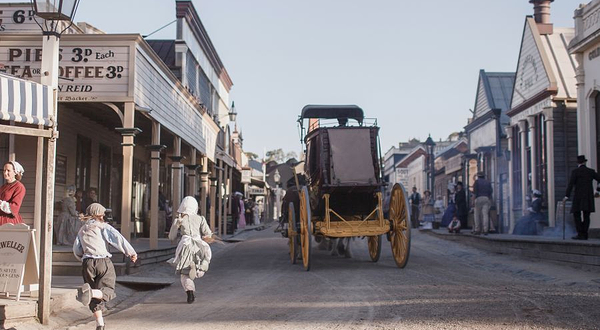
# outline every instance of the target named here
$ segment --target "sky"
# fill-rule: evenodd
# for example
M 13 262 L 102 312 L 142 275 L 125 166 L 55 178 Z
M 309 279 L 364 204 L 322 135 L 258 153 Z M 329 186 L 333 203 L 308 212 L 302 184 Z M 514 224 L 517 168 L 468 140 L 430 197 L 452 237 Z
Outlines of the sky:
M 377 118 L 380 128 L 381 148 L 384 153 L 392 146 L 412 138 L 425 140 L 429 134 L 436 140 L 445 139 L 450 133 L 463 130 L 474 106 L 480 68 L 490 72 L 515 72 L 525 17 L 533 14 L 533 5 L 526 0 L 304 0 L 193 0 L 194 5 L 212 41 L 234 84 L 231 95 L 238 113 L 238 127 L 243 133 L 244 150 L 262 155 L 263 150 L 281 149 L 300 153 L 301 147 L 296 121 L 303 106 L 307 104 L 355 104 L 363 108 L 366 117 Z M 108 33 L 138 33 L 146 35 L 175 19 L 175 0 L 82 0 L 75 20 L 87 22 Z M 551 4 L 551 20 L 555 27 L 574 27 L 573 14 L 581 0 L 557 0 Z M 150 39 L 175 39 L 175 23 L 150 37 Z

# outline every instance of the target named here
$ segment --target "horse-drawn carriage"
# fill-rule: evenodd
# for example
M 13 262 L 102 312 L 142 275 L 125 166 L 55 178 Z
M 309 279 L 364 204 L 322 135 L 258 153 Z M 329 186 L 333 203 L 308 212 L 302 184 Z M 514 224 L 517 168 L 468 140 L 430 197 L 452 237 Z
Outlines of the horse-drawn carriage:
M 311 263 L 311 235 L 320 238 L 331 238 L 368 237 L 369 256 L 376 263 L 380 257 L 383 234 L 391 243 L 393 257 L 398 267 L 402 268 L 406 266 L 410 250 L 410 240 L 409 211 L 406 192 L 401 185 L 395 184 L 391 190 L 388 218 L 384 218 L 382 192 L 385 184 L 382 179 L 377 121 L 372 119 L 369 125 L 364 117 L 362 109 L 355 105 L 343 106 L 306 105 L 298 119 L 302 141 L 305 146 L 304 174 L 307 184 L 301 185 L 296 181 L 298 201 L 282 207 L 289 207 L 287 230 L 291 261 L 295 263 L 298 249 L 305 270 L 309 270 Z

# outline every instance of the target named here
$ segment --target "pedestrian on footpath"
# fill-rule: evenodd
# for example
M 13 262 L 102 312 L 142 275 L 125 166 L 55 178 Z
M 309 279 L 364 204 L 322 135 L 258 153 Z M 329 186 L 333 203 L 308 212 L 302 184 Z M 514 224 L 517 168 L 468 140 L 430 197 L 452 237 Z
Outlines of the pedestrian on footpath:
M 431 196 L 431 192 L 427 189 L 424 193 L 424 197 L 422 201 L 422 217 L 423 223 L 421 229 L 433 229 L 433 223 L 435 219 L 434 210 L 434 202 Z
M 178 210 L 178 215 L 173 221 L 169 234 L 169 239 L 173 241 L 176 240 L 179 232 L 181 237 L 176 250 L 175 256 L 166 262 L 174 266 L 177 274 L 180 274 L 181 283 L 187 295 L 187 302 L 191 304 L 195 299 L 195 286 L 194 279 L 202 277 L 208 269 L 212 257 L 212 253 L 209 244 L 214 241 L 212 237 L 213 234 L 208 225 L 205 217 L 198 215 L 198 202 L 191 196 L 187 196 L 182 201 Z
M 595 211 L 595 206 L 593 184 L 593 180 L 600 184 L 600 175 L 592 169 L 588 168 L 585 164 L 587 160 L 583 154 L 577 157 L 578 168 L 573 169 L 563 202 L 569 199 L 573 188 L 575 189 L 571 210 L 573 214 L 577 235 L 571 238 L 577 240 L 588 240 L 588 231 L 590 224 L 590 214 Z M 596 191 L 600 191 L 600 187 L 598 185 Z M 581 214 L 583 212 L 583 222 Z
M 477 174 L 477 179 L 474 184 L 475 207 L 474 216 L 474 226 L 472 234 L 476 235 L 480 235 L 483 227 L 483 234 L 487 235 L 489 231 L 490 221 L 489 213 L 491 205 L 491 201 L 493 190 L 490 182 L 485 179 L 485 175 L 482 171 Z
M 133 262 L 137 261 L 137 254 L 128 241 L 114 228 L 104 221 L 105 207 L 98 203 L 93 203 L 86 208 L 86 215 L 81 218 L 85 223 L 80 229 L 73 245 L 73 252 L 76 258 L 82 261 L 82 273 L 85 284 L 78 291 L 76 299 L 91 310 L 96 320 L 96 330 L 105 330 L 103 311 L 106 310 L 105 303 L 116 297 L 115 289 L 116 275 L 114 266 L 111 260 L 112 255 L 108 252 L 107 243 L 119 250 Z
M 23 223 L 20 213 L 19 213 L 21 205 L 26 193 L 25 186 L 20 181 L 23 175 L 24 171 L 23 167 L 16 161 L 11 161 L 3 164 L 3 176 L 5 183 L 0 188 L 0 225 L 9 223 L 16 224 Z
M 62 210 L 57 219 L 55 227 L 56 241 L 58 245 L 72 245 L 76 237 L 81 226 L 81 222 L 76 207 L 74 194 L 75 195 L 75 185 L 71 185 L 66 188 L 65 195 L 61 203 Z
M 409 198 L 409 201 L 411 205 L 411 220 L 412 228 L 418 228 L 419 224 L 419 209 L 421 201 L 421 197 L 419 193 L 418 194 L 417 189 L 418 188 L 414 187 L 412 189 L 412 193 Z M 388 201 L 388 206 L 389 204 L 389 199 Z

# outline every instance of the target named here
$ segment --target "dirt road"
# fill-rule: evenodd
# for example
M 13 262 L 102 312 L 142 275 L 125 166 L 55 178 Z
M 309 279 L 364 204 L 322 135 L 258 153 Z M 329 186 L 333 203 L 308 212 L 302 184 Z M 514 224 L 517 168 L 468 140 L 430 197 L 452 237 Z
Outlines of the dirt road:
M 304 272 L 300 265 L 291 265 L 287 253 L 287 241 L 271 230 L 250 233 L 246 240 L 224 249 L 214 258 L 209 271 L 204 278 L 197 280 L 197 301 L 192 305 L 185 303 L 185 294 L 178 282 L 168 288 L 148 294 L 141 303 L 106 317 L 107 329 L 328 329 L 595 329 L 600 327 L 600 275 L 563 266 L 485 253 L 470 247 L 414 232 L 411 254 L 407 268 L 398 270 L 392 259 L 389 244 L 385 239 L 381 258 L 378 263 L 370 262 L 365 240 L 354 240 L 353 245 L 354 258 L 333 257 L 325 251 L 313 250 L 312 271 Z M 172 270 L 165 266 L 157 271 L 156 275 L 172 276 Z M 93 322 L 70 329 L 94 329 Z

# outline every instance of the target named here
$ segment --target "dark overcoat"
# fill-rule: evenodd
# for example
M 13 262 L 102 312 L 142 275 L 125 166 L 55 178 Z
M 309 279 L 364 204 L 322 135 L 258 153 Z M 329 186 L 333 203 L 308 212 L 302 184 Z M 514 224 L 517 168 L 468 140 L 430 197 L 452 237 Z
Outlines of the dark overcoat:
M 574 194 L 572 206 L 572 213 L 584 211 L 585 212 L 595 212 L 594 192 L 593 185 L 593 179 L 600 183 L 600 175 L 595 171 L 583 165 L 573 170 L 571 176 L 568 187 L 565 195 L 569 198 L 574 187 Z

